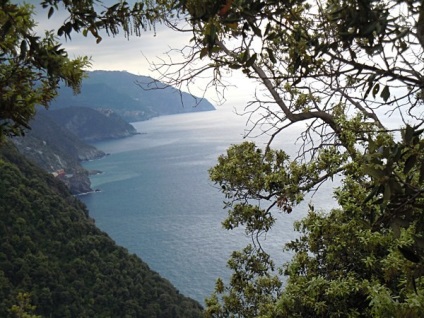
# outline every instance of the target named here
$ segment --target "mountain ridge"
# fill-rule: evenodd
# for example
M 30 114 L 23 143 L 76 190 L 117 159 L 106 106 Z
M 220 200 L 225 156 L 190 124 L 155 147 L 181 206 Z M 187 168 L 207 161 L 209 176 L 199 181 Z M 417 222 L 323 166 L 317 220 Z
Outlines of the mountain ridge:
M 48 110 L 39 109 L 35 118 L 30 124 L 32 128 L 25 138 L 15 138 L 14 142 L 23 154 L 46 171 L 60 177 L 75 195 L 92 191 L 88 172 L 79 164 L 81 161 L 97 159 L 105 155 L 93 147 L 88 149 L 86 144 L 108 139 L 128 137 L 139 133 L 127 121 L 147 120 L 152 117 L 197 111 L 208 111 L 216 109 L 207 100 L 201 99 L 156 81 L 149 77 L 135 75 L 127 72 L 115 71 L 94 71 L 88 73 L 88 78 L 83 81 L 80 94 L 75 96 L 69 88 L 61 87 L 59 94 Z M 153 84 L 157 89 L 151 89 Z
M 45 114 L 53 120 L 57 124 L 65 128 L 81 140 L 89 143 L 109 139 L 115 139 L 127 137 L 138 134 L 137 130 L 130 124 L 125 121 L 112 110 L 108 109 L 95 109 L 87 107 L 76 106 L 60 109 L 46 111 Z
M 80 194 L 92 191 L 91 184 L 89 177 L 89 172 L 80 165 L 81 161 L 93 160 L 101 158 L 107 154 L 82 141 L 68 130 L 64 127 L 58 124 L 47 115 L 48 111 L 39 111 L 35 117 L 30 123 L 32 129 L 26 132 L 26 136 L 11 138 L 12 141 L 22 155 L 29 160 L 48 173 L 54 175 L 66 184 L 73 194 Z
M 166 85 L 147 76 L 136 75 L 125 71 L 107 71 L 95 70 L 87 73 L 88 77 L 83 81 L 80 94 L 74 95 L 72 91 L 65 87 L 61 87 L 60 93 L 57 97 L 51 104 L 51 109 L 79 106 L 94 108 L 100 108 L 111 109 L 128 122 L 132 122 L 145 120 L 159 116 L 191 112 L 206 111 L 216 110 L 214 106 L 204 98 L 200 98 Z

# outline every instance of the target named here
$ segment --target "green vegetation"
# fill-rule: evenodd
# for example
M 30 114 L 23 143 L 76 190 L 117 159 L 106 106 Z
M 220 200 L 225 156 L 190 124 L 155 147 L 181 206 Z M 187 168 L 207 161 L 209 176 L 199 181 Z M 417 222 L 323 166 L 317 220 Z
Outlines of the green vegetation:
M 97 229 L 84 205 L 69 192 L 65 185 L 25 160 L 4 137 L 23 135 L 35 113 L 35 105 L 40 104 L 47 107 L 56 94 L 60 84 L 64 83 L 75 92 L 79 91 L 85 68 L 90 63 L 86 57 L 70 60 L 52 32 L 47 32 L 44 39 L 32 33 L 35 23 L 32 18 L 33 8 L 25 4 L 13 4 L 8 0 L 0 2 L 0 137 L 1 141 L 0 156 L 0 317 L 188 317 L 199 317 L 203 314 L 200 304 L 182 295 L 167 281 L 154 272 L 135 255 L 131 255 L 123 248 L 119 247 L 104 233 Z M 60 143 L 65 152 L 76 143 Z M 70 161 L 75 161 L 77 156 L 84 155 L 77 151 L 71 155 Z M 42 126 L 38 132 L 45 135 L 50 127 Z M 71 4 L 75 11 L 80 5 L 80 1 Z M 58 31 L 68 35 L 68 27 Z M 80 20 L 72 28 L 77 30 Z
M 107 109 L 97 111 L 91 108 L 85 107 L 69 107 L 46 112 L 45 111 L 46 116 L 50 117 L 55 123 L 64 128 L 83 141 L 88 142 L 92 142 L 110 139 L 127 137 L 137 134 L 136 129 L 130 124 L 125 121 L 111 110 Z
M 70 194 L 64 185 L 26 161 L 12 146 L 2 145 L 0 157 L 0 242 L 0 317 L 13 317 L 11 310 L 19 305 L 20 293 L 28 293 L 32 299 L 24 301 L 36 307 L 35 314 L 47 317 L 201 317 L 201 308 L 198 303 L 179 294 L 173 286 L 153 271 L 135 255 L 131 255 L 123 248 L 119 247 L 104 233 L 97 229 L 93 221 L 82 203 Z
M 22 318 L 41 318 L 41 316 L 31 314 L 35 311 L 36 307 L 32 305 L 31 305 L 30 301 L 31 299 L 30 294 L 26 293 L 18 293 L 17 298 L 16 296 L 17 302 L 17 304 L 13 305 L 10 310 L 10 314 L 11 313 L 13 317 Z
M 23 135 L 23 129 L 28 127 L 28 123 L 35 113 L 35 106 L 39 104 L 47 107 L 49 103 L 56 95 L 60 80 L 77 92 L 84 74 L 82 69 L 90 65 L 89 60 L 85 57 L 73 59 L 69 59 L 66 53 L 54 35 L 50 32 L 46 32 L 45 36 L 41 37 L 34 34 L 33 30 L 35 23 L 32 17 L 33 13 L 33 7 L 26 4 L 16 5 L 7 0 L 0 2 L 0 125 L 0 138 L 7 136 Z
M 97 229 L 84 205 L 69 192 L 64 184 L 40 170 L 23 158 L 10 143 L 4 141 L 5 136 L 23 135 L 35 113 L 35 105 L 40 104 L 46 107 L 56 95 L 59 85 L 63 83 L 75 92 L 79 91 L 85 68 L 90 63 L 86 57 L 70 60 L 51 31 L 42 38 L 34 34 L 33 7 L 25 4 L 13 4 L 7 0 L 0 3 L 0 135 L 2 142 L 0 150 L 0 317 L 201 317 L 202 309 L 198 303 L 181 295 L 171 284 L 153 271 L 135 255 L 131 255 L 123 248 L 119 247 L 104 233 Z M 73 147 L 72 143 L 58 143 L 63 147 Z M 44 126 L 38 131 L 45 134 L 49 127 Z M 80 1 L 72 4 L 74 10 L 79 7 Z M 58 31 L 66 34 L 69 29 L 65 27 Z M 80 20 L 72 28 L 77 31 Z M 77 151 L 71 156 L 78 156 L 82 154 Z M 49 132 L 47 137 L 57 136 Z M 79 158 L 70 158 L 73 162 Z
M 424 289 L 424 216 L 422 211 L 424 195 L 424 141 L 422 137 L 423 72 L 424 24 L 424 4 L 418 0 L 392 1 L 355 0 L 337 1 L 302 1 L 185 0 L 159 2 L 158 8 L 168 13 L 171 28 L 182 19 L 185 30 L 193 34 L 189 47 L 182 50 L 187 62 L 172 69 L 172 63 L 164 64 L 170 84 L 179 85 L 192 80 L 192 75 L 212 71 L 211 84 L 220 87 L 223 72 L 240 71 L 261 87 L 247 108 L 257 130 L 271 137 L 264 150 L 249 142 L 233 146 L 220 158 L 217 166 L 211 169 L 211 179 L 221 186 L 230 212 L 223 226 L 229 230 L 242 225 L 255 243 L 234 254 L 227 264 L 234 271 L 228 286 L 218 279 L 215 292 L 207 302 L 207 317 L 420 317 L 424 311 L 423 293 Z M 278 270 L 272 259 L 261 246 L 259 238 L 272 227 L 280 212 L 290 213 L 306 194 L 312 192 L 324 182 L 337 176 L 342 183 L 333 193 L 340 207 L 330 211 L 318 211 L 310 204 L 308 216 L 294 225 L 302 236 L 285 247 L 294 254 L 293 260 Z M 302 127 L 297 157 L 291 158 L 280 149 L 272 150 L 273 141 L 291 126 Z M 126 23 L 137 18 L 127 9 Z M 287 283 L 283 286 L 280 273 L 287 276 Z
M 194 37 L 185 49 L 186 64 L 163 66 L 171 72 L 163 76 L 178 86 L 211 69 L 213 85 L 221 85 L 221 73 L 241 71 L 267 94 L 257 93 L 247 110 L 256 119 L 255 128 L 271 136 L 264 150 L 251 143 L 232 146 L 210 172 L 212 180 L 221 186 L 230 210 L 224 225 L 228 230 L 243 225 L 255 243 L 235 253 L 228 262 L 233 274 L 228 285 L 218 280 L 215 292 L 207 302 L 206 315 L 213 317 L 420 317 L 424 311 L 424 186 L 423 93 L 424 5 L 421 0 L 377 1 L 373 0 L 315 1 L 294 0 L 284 1 L 205 0 L 157 1 L 151 7 L 149 2 L 136 2 L 132 8 L 125 2 L 113 5 L 98 15 L 92 2 L 50 0 L 42 2 L 51 15 L 60 5 L 69 11 L 69 18 L 57 32 L 69 38 L 74 31 L 92 35 L 101 42 L 100 30 L 115 35 L 122 29 L 126 36 L 137 35 L 157 21 L 164 21 L 174 29 L 179 20 Z M 261 246 L 260 235 L 270 230 L 280 212 L 290 213 L 295 205 L 324 182 L 335 177 L 341 178 L 341 185 L 333 192 L 340 206 L 330 211 L 318 211 L 310 204 L 308 216 L 294 225 L 302 236 L 286 246 L 294 255 L 293 260 L 286 265 L 276 264 Z M 273 141 L 289 127 L 303 127 L 297 157 L 290 158 L 280 149 L 272 149 Z M 31 252 L 30 239 L 23 236 L 11 247 L 4 241 L 10 252 L 19 247 Z M 12 226 L 25 228 L 23 219 L 16 219 Z M 51 298 L 38 296 L 32 303 L 36 305 Z M 26 195 L 17 204 L 28 206 Z M 60 302 L 65 302 L 72 296 L 63 294 Z M 281 274 L 287 275 L 287 283 L 282 285 Z M 24 283 L 27 278 L 14 271 Z M 12 36 L 13 48 L 19 44 Z
M 424 290 L 423 245 L 424 221 L 422 206 L 422 175 L 423 154 L 419 154 L 416 160 L 411 158 L 424 143 L 417 135 L 413 143 L 405 146 L 406 139 L 396 143 L 390 148 L 383 147 L 372 156 L 367 152 L 367 158 L 372 157 L 371 161 L 349 163 L 345 169 L 342 184 L 335 192 L 340 208 L 329 211 L 316 211 L 313 205 L 309 206 L 308 216 L 295 224 L 295 229 L 301 233 L 300 237 L 286 245 L 286 250 L 294 253 L 293 260 L 280 269 L 280 273 L 288 277 L 284 287 L 273 260 L 261 247 L 260 237 L 271 229 L 280 210 L 290 214 L 293 205 L 301 201 L 304 193 L 309 191 L 315 182 L 309 175 L 318 178 L 316 161 L 312 160 L 303 164 L 294 163 L 282 150 L 264 152 L 252 143 L 245 143 L 231 147 L 226 154 L 220 157 L 218 165 L 210 170 L 211 178 L 221 186 L 226 196 L 230 212 L 223 225 L 228 229 L 244 226 L 247 234 L 251 235 L 256 244 L 233 254 L 228 264 L 233 271 L 230 283 L 227 287 L 219 280 L 216 286 L 216 292 L 207 302 L 207 317 L 230 317 L 234 312 L 244 317 L 422 317 L 424 302 Z M 321 161 L 322 166 L 335 163 L 340 159 L 336 155 L 329 161 L 328 152 L 322 152 L 326 159 Z M 364 172 L 369 170 L 373 175 L 369 178 Z M 402 158 L 395 162 L 394 157 Z
M 153 117 L 179 113 L 214 110 L 213 105 L 209 101 L 178 90 L 146 76 L 141 76 L 122 71 L 94 71 L 87 72 L 87 76 L 82 83 L 80 94 L 76 95 L 68 88 L 62 86 L 59 96 L 51 103 L 52 107 L 59 108 L 78 106 L 89 107 L 99 110 L 100 109 L 112 110 L 128 122 L 134 122 L 149 119 Z M 160 93 L 159 95 L 156 88 L 160 88 Z
M 63 170 L 64 175 L 58 176 L 68 187 L 72 194 L 78 194 L 92 192 L 91 183 L 89 179 L 89 172 L 80 165 L 81 161 L 97 159 L 106 156 L 104 152 L 98 150 L 94 147 L 84 143 L 63 126 L 56 123 L 48 116 L 52 111 L 38 111 L 34 119 L 30 122 L 31 128 L 24 136 L 12 138 L 12 141 L 21 153 L 30 161 L 49 173 L 57 173 Z
M 193 58 L 209 60 L 206 68 L 214 69 L 214 82 L 219 83 L 220 71 L 237 69 L 256 82 L 267 94 L 258 93 L 248 108 L 257 130 L 270 136 L 268 145 L 262 149 L 249 142 L 232 146 L 210 171 L 211 179 L 219 185 L 225 195 L 229 214 L 223 224 L 228 230 L 241 226 L 252 236 L 253 244 L 233 254 L 227 265 L 234 271 L 227 286 L 218 279 L 215 292 L 207 302 L 207 317 L 420 317 L 424 311 L 424 150 L 422 106 L 423 94 L 424 4 L 420 1 L 367 1 L 357 0 L 335 1 L 247 1 L 229 0 L 218 3 L 206 1 L 179 1 L 182 11 L 190 15 Z M 276 264 L 261 246 L 260 237 L 271 229 L 276 219 L 282 217 L 324 182 L 337 176 L 342 184 L 333 192 L 340 208 L 318 212 L 311 203 L 308 216 L 294 225 L 302 236 L 285 247 L 295 255 L 289 264 Z M 290 157 L 281 149 L 272 149 L 273 142 L 290 127 L 303 127 L 299 136 L 297 157 Z M 287 275 L 287 284 L 282 284 L 282 275 Z M 175 82 L 183 80 L 185 75 L 181 75 Z

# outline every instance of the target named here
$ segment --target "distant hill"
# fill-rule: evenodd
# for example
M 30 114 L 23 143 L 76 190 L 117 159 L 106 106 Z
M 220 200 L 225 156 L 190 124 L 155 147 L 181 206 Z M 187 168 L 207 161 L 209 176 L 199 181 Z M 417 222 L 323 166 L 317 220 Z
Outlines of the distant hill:
M 53 146 L 74 161 L 83 161 L 96 159 L 105 155 L 105 153 L 82 141 L 80 137 L 77 136 L 61 123 L 55 120 L 51 115 L 54 111 L 46 111 L 42 110 L 37 112 L 36 116 L 30 123 L 31 129 L 27 131 L 24 137 L 18 138 L 24 140 L 28 137 L 35 137 L 43 141 L 47 145 Z
M 48 112 L 44 111 L 40 111 L 30 123 L 32 129 L 28 131 L 24 137 L 15 137 L 12 140 L 19 150 L 25 157 L 48 173 L 54 174 L 66 184 L 73 194 L 79 194 L 92 191 L 89 176 L 89 172 L 80 165 L 81 161 L 97 159 L 106 156 L 104 152 L 97 149 L 93 146 L 86 144 L 64 127 L 47 116 Z
M 17 137 L 12 139 L 19 150 L 24 156 L 47 172 L 55 175 L 67 185 L 73 194 L 86 193 L 92 191 L 89 176 L 89 172 L 80 165 L 81 161 L 93 160 L 105 156 L 104 152 L 86 143 L 108 139 L 127 137 L 138 133 L 134 127 L 126 122 L 112 111 L 100 111 L 85 107 L 73 107 L 57 110 L 47 110 L 40 109 L 30 124 L 31 128 L 24 137 Z
M 112 109 L 119 115 L 129 122 L 141 121 L 157 116 L 200 111 L 210 111 L 215 109 L 213 105 L 205 99 L 197 98 L 189 94 L 157 82 L 153 85 L 154 79 L 144 76 L 138 76 L 127 72 L 119 71 L 94 71 L 88 73 L 89 77 L 83 81 L 80 95 L 74 95 L 71 90 L 65 87 L 61 87 L 59 95 L 51 105 L 51 109 L 78 106 L 94 108 Z M 152 89 L 157 86 L 159 89 Z
M 153 271 L 140 259 L 123 248 L 116 245 L 110 237 L 96 227 L 93 220 L 89 218 L 86 208 L 78 199 L 71 195 L 64 185 L 26 160 L 9 144 L 1 144 L 0 149 L 0 317 L 11 317 L 10 308 L 18 303 L 18 293 L 29 293 L 32 306 L 36 306 L 35 314 L 45 317 L 141 317 L 150 318 L 163 317 L 196 318 L 202 316 L 201 307 L 197 302 L 182 295 L 169 282 Z M 22 312 L 19 317 L 27 317 Z
M 112 139 L 126 137 L 137 134 L 136 129 L 111 110 L 102 109 L 98 110 L 86 107 L 70 107 L 61 109 L 47 111 L 45 114 L 51 118 L 54 122 L 63 127 L 85 142 L 93 142 L 108 139 Z

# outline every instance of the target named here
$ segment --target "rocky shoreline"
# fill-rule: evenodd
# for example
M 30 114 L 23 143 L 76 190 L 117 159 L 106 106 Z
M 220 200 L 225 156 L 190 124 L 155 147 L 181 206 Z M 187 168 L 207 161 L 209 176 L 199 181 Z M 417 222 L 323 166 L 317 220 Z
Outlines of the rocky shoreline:
M 133 126 L 127 123 L 122 123 L 121 119 L 118 120 L 112 113 L 108 113 L 108 117 L 94 110 L 77 107 L 66 114 L 71 116 L 67 119 L 73 122 L 73 129 L 78 126 L 81 132 L 86 132 L 86 127 L 91 125 L 90 130 L 91 133 L 88 138 L 83 138 L 80 132 L 78 137 L 75 131 L 66 128 L 67 124 L 53 116 L 48 111 L 42 111 L 38 112 L 35 118 L 31 123 L 31 129 L 22 137 L 12 138 L 12 141 L 20 152 L 29 160 L 64 183 L 70 190 L 72 194 L 78 195 L 95 191 L 91 187 L 90 175 L 101 173 L 101 171 L 88 171 L 80 164 L 85 161 L 98 160 L 108 155 L 108 154 L 87 143 L 85 139 L 104 140 L 129 137 L 138 133 Z M 92 120 L 97 121 L 101 121 L 97 130 L 91 122 Z M 78 121 L 80 126 L 74 123 Z

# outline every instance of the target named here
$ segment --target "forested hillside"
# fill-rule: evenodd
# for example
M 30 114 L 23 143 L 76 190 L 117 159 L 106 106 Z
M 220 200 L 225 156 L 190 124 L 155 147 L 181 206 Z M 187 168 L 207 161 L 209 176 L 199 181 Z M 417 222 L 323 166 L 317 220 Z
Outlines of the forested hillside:
M 101 140 L 128 137 L 138 133 L 133 126 L 126 122 L 112 111 L 102 112 L 86 107 L 72 107 L 68 108 L 48 111 L 39 109 L 35 117 L 30 123 L 31 129 L 25 131 L 25 136 L 16 137 L 12 139 L 20 152 L 28 159 L 47 172 L 57 174 L 58 170 L 63 172 L 58 176 L 69 188 L 73 194 L 87 193 L 92 191 L 88 172 L 80 165 L 81 161 L 94 160 L 105 156 L 104 152 L 87 143 Z
M 24 159 L 12 145 L 3 144 L 0 149 L 0 317 L 11 317 L 10 308 L 18 302 L 18 293 L 29 293 L 32 305 L 36 306 L 35 314 L 47 317 L 201 317 L 201 308 L 198 303 L 181 295 L 171 284 L 149 269 L 147 264 L 114 243 L 110 237 L 96 228 L 85 207 L 80 201 L 70 194 L 65 186 Z
M 182 113 L 215 110 L 214 106 L 206 100 L 181 91 L 173 87 L 166 87 L 165 83 L 155 82 L 152 78 L 144 76 L 139 76 L 123 71 L 94 71 L 87 73 L 89 77 L 83 80 L 81 88 L 81 93 L 77 95 L 73 94 L 72 90 L 63 86 L 60 90 L 60 94 L 57 97 L 51 104 L 51 109 L 80 106 L 98 109 L 111 109 L 127 121 L 132 122 L 144 120 L 157 116 Z
M 26 131 L 25 137 L 14 137 L 12 140 L 22 154 L 29 160 L 48 173 L 53 173 L 65 183 L 73 194 L 77 194 L 86 193 L 92 191 L 89 176 L 89 172 L 81 166 L 80 162 L 83 161 L 97 159 L 106 156 L 104 152 L 99 150 L 94 147 L 83 142 L 63 126 L 56 123 L 47 115 L 48 111 L 39 111 L 35 118 L 31 122 L 31 130 Z M 59 171 L 63 172 L 59 175 Z
M 128 137 L 137 133 L 136 129 L 130 124 L 125 121 L 112 110 L 104 109 L 97 110 L 86 107 L 71 107 L 62 109 L 52 110 L 45 112 L 46 116 L 49 116 L 54 122 L 63 127 L 82 140 L 86 142 L 92 142 L 110 139 Z

